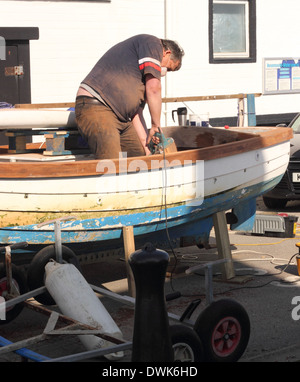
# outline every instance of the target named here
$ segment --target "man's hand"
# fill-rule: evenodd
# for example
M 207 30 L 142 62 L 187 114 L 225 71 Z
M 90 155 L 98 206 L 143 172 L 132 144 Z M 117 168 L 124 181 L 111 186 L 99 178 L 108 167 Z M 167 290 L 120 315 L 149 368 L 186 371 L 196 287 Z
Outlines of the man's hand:
M 153 127 L 149 130 L 148 134 L 147 143 L 148 146 L 151 141 L 152 140 L 154 144 L 156 144 L 157 145 L 160 141 L 161 140 L 157 137 L 153 135 L 157 132 L 159 133 L 160 131 L 159 132 L 159 127 Z

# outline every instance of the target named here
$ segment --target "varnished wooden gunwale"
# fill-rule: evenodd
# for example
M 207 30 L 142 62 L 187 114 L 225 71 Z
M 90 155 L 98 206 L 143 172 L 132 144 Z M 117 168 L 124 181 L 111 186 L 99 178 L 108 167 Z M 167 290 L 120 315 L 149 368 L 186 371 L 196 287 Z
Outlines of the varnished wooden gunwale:
M 90 160 L 58 162 L 0 162 L 0 179 L 25 179 L 75 177 L 96 176 L 102 173 L 118 173 L 121 171 L 129 171 L 128 168 L 133 161 L 143 161 L 143 169 L 146 163 L 148 170 L 151 170 L 170 166 L 183 165 L 186 161 L 195 162 L 198 160 L 202 160 L 206 161 L 239 154 L 249 151 L 271 146 L 290 140 L 293 136 L 292 129 L 288 128 L 272 127 L 259 127 L 256 133 L 248 133 L 246 127 L 244 132 L 240 129 L 233 128 L 220 133 L 219 129 L 208 128 L 209 134 L 218 134 L 218 129 L 220 134 L 230 134 L 234 132 L 237 137 L 235 141 L 213 145 L 207 147 L 195 148 L 165 155 L 165 164 L 163 155 L 144 156 L 124 159 L 117 159 L 113 160 L 116 172 L 112 171 L 99 172 L 99 160 Z M 187 135 L 191 131 L 186 128 Z M 137 166 L 131 166 L 137 171 Z

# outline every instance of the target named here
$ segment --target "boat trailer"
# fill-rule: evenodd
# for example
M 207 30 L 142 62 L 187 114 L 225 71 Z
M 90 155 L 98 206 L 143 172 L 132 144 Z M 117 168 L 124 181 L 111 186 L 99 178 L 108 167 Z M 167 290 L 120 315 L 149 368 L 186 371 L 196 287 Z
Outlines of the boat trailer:
M 73 362 L 130 350 L 132 351 L 132 361 L 151 362 L 187 361 L 192 362 L 211 361 L 220 362 L 235 362 L 240 358 L 247 346 L 250 334 L 250 324 L 248 316 L 244 308 L 236 302 L 228 298 L 214 301 L 212 283 L 212 268 L 216 265 L 227 263 L 228 259 L 221 259 L 187 269 L 185 273 L 190 274 L 202 267 L 205 272 L 205 284 L 206 306 L 194 322 L 191 317 L 200 303 L 200 299 L 191 302 L 181 316 L 166 311 L 165 302 L 169 297 L 164 295 L 164 284 L 169 256 L 165 251 L 155 249 L 151 243 L 147 243 L 144 248 L 131 254 L 128 260 L 134 276 L 136 291 L 136 297 L 121 295 L 100 287 L 90 284 L 91 289 L 96 293 L 114 300 L 126 305 L 134 306 L 134 331 L 132 341 L 128 341 L 105 334 L 99 328 L 79 322 L 73 318 L 54 311 L 32 300 L 46 293 L 47 289 L 45 285 L 23 293 L 16 286 L 16 269 L 11 259 L 11 252 L 15 249 L 26 247 L 27 243 L 19 243 L 0 247 L 0 252 L 5 252 L 5 277 L 0 278 L 0 292 L 5 301 L 0 304 L 0 316 L 5 310 L 9 322 L 19 315 L 24 307 L 46 314 L 49 318 L 43 332 L 39 335 L 13 343 L 4 337 L 0 337 L 0 356 L 7 353 L 14 352 L 20 355 L 23 359 L 38 362 Z M 109 342 L 111 346 L 86 351 L 55 358 L 51 358 L 32 351 L 27 347 L 55 336 L 65 335 L 94 335 Z M 222 342 L 220 346 L 218 331 L 222 329 L 225 318 L 232 331 L 223 334 Z M 58 241 L 56 247 L 56 261 L 62 263 L 62 245 L 57 234 Z M 149 346 L 154 332 L 159 341 L 153 347 Z M 55 330 L 57 322 L 63 322 L 66 326 Z M 151 306 L 147 305 L 144 301 L 152 301 Z M 151 324 L 146 318 L 151 314 Z M 168 323 L 176 321 L 174 325 Z

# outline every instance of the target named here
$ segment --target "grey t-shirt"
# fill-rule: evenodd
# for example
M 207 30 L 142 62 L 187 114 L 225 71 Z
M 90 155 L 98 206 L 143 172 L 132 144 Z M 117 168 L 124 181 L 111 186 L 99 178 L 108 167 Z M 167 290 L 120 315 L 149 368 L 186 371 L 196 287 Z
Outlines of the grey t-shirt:
M 114 46 L 103 55 L 83 81 L 82 83 L 87 85 L 96 92 L 115 113 L 121 121 L 129 121 L 137 113 L 139 107 L 144 105 L 145 99 L 145 75 L 149 73 L 160 80 L 161 74 L 161 63 L 163 55 L 163 48 L 160 39 L 154 36 L 142 34 L 130 38 Z

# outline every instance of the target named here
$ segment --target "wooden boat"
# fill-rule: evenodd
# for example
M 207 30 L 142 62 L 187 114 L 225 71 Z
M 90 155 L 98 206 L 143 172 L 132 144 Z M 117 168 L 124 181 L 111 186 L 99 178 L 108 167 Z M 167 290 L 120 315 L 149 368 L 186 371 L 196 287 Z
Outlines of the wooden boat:
M 251 229 L 254 221 L 256 197 L 271 189 L 279 182 L 285 171 L 289 160 L 291 129 L 276 127 L 239 128 L 169 127 L 163 129 L 165 137 L 173 137 L 179 152 L 132 158 L 123 157 L 105 161 L 95 160 L 89 153 L 64 156 L 45 156 L 40 146 L 36 153 L 11 154 L 7 147 L 2 147 L 0 154 L 0 212 L 1 216 L 0 239 L 1 245 L 26 241 L 33 250 L 55 242 L 54 223 L 39 226 L 41 223 L 72 215 L 74 219 L 61 223 L 61 241 L 76 252 L 122 247 L 122 229 L 126 226 L 133 226 L 136 246 L 152 240 L 158 245 L 184 237 L 193 237 L 197 243 L 206 243 L 213 225 L 212 216 L 215 212 L 233 210 L 237 220 L 232 229 Z M 27 149 L 36 148 L 36 144 L 27 144 Z

